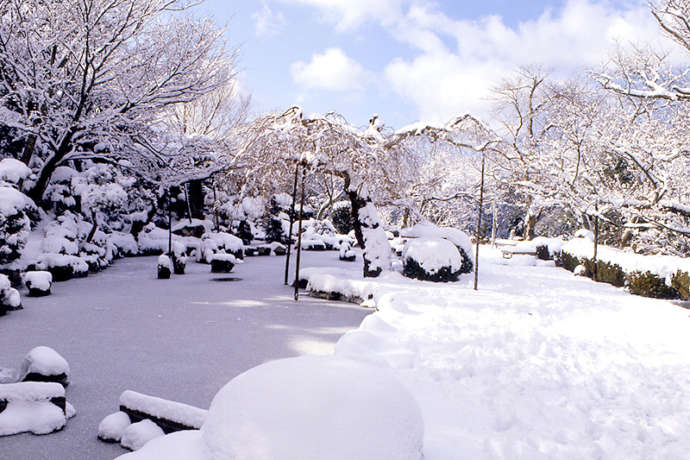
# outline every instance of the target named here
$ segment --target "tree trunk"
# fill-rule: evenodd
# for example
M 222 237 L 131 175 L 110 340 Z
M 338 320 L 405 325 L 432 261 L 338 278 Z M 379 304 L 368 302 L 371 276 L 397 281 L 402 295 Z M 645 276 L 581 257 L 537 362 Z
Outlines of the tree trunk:
M 525 217 L 524 240 L 531 241 L 535 236 L 535 228 L 538 218 L 537 216 L 530 211 L 528 211 Z
M 376 209 L 371 199 L 366 192 L 361 193 L 349 185 L 349 180 L 346 180 L 346 191 L 351 203 L 352 220 L 356 238 L 359 245 L 363 251 L 364 266 L 363 271 L 364 277 L 377 277 L 384 271 L 391 269 L 391 248 L 384 230 L 380 223 Z
M 94 237 L 98 227 L 97 215 L 95 210 L 91 210 L 92 220 L 92 228 L 90 232 L 87 237 L 86 242 L 90 243 Z

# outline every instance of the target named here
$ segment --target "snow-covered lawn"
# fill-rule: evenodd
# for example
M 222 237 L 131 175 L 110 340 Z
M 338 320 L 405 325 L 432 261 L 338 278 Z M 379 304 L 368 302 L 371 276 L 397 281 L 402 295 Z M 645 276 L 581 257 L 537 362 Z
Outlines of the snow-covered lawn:
M 359 330 L 346 334 L 337 345 L 335 354 L 390 366 L 419 401 L 425 420 L 425 460 L 478 459 L 688 459 L 690 455 L 690 311 L 672 303 L 633 296 L 620 289 L 581 278 L 528 257 L 516 256 L 508 262 L 487 248 L 481 261 L 480 292 L 471 291 L 471 276 L 463 275 L 460 282 L 446 285 L 411 281 L 392 273 L 375 282 L 361 281 L 360 267 L 336 268 L 331 279 L 323 269 L 310 270 L 310 279 L 322 288 L 331 285 L 363 298 L 371 292 L 380 311 L 366 318 Z
M 0 367 L 17 367 L 28 351 L 38 345 L 51 346 L 68 360 L 71 368 L 71 383 L 67 390 L 68 399 L 78 411 L 77 416 L 69 421 L 64 431 L 44 437 L 25 435 L 0 438 L 0 458 L 30 460 L 110 460 L 125 452 L 118 446 L 101 443 L 96 438 L 99 423 L 104 416 L 117 411 L 119 394 L 129 389 L 206 408 L 220 388 L 238 374 L 269 360 L 306 354 L 328 354 L 333 352 L 334 344 L 342 334 L 358 325 L 369 312 L 356 306 L 304 297 L 297 305 L 292 299 L 292 290 L 282 285 L 284 258 L 268 257 L 249 258 L 229 274 L 210 274 L 210 265 L 188 264 L 186 275 L 156 281 L 156 256 L 119 261 L 102 273 L 53 285 L 53 296 L 24 299 L 25 309 L 0 318 Z M 302 261 L 309 265 L 338 264 L 338 253 L 330 252 L 323 254 L 305 253 Z M 212 281 L 225 278 L 241 278 L 241 281 Z

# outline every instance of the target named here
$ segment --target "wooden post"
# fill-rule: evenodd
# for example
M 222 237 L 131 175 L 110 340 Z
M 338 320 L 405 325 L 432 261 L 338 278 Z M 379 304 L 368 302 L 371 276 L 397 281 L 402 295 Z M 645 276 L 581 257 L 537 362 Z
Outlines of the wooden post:
M 481 222 L 483 203 L 484 185 L 485 163 L 485 156 L 482 152 L 481 184 L 480 182 L 480 194 L 478 210 L 478 218 L 476 236 L 475 264 L 474 283 L 474 290 L 478 290 L 478 270 L 479 252 L 479 248 L 481 236 L 480 234 L 481 230 Z
M 497 226 L 497 211 L 495 198 L 492 203 L 492 235 L 491 239 L 492 241 L 492 247 L 496 248 Z
M 213 183 L 214 204 L 214 208 L 215 224 L 216 232 L 220 232 L 219 223 L 219 216 L 218 207 L 217 194 L 215 182 L 215 178 L 214 177 L 212 184 Z
M 302 172 L 301 195 L 298 231 L 297 253 L 296 264 L 295 278 L 294 285 L 294 297 L 295 301 L 299 301 L 299 279 L 301 252 L 302 231 L 303 213 L 304 204 L 305 198 L 305 185 L 306 167 L 303 165 Z
M 186 201 L 189 223 L 192 224 L 192 219 L 191 206 L 189 198 L 188 187 L 188 183 L 185 183 L 184 186 L 185 199 Z
M 292 199 L 293 197 L 290 217 L 290 222 L 287 247 L 286 261 L 285 265 L 284 284 L 287 285 L 288 283 L 289 265 L 290 261 L 291 251 L 292 241 L 291 243 L 292 235 L 296 203 L 297 187 L 299 168 L 299 163 L 296 165 L 295 172 L 293 190 Z
M 593 259 L 593 277 L 594 281 L 598 281 L 598 253 L 599 231 L 599 223 L 598 202 L 595 206 L 596 213 L 595 218 L 594 252 Z
M 172 200 L 172 194 L 170 189 L 169 188 L 168 207 L 169 229 L 169 247 L 168 254 L 171 258 L 172 254 Z

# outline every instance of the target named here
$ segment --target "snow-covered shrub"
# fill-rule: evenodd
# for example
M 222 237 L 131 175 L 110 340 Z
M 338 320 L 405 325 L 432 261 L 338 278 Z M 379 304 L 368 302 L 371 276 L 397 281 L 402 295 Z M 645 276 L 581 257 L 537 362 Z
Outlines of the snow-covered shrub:
M 279 256 L 281 256 L 286 255 L 287 251 L 287 247 L 284 245 L 278 242 L 274 242 L 270 244 L 271 251 L 274 255 Z
M 156 226 L 152 222 L 144 227 L 142 231 L 138 235 L 138 242 L 139 250 L 141 255 L 159 255 L 168 251 L 169 239 L 169 231 Z
M 681 297 L 685 300 L 690 300 L 690 273 L 682 270 L 678 270 L 672 277 L 672 285 L 678 292 Z
M 214 254 L 231 254 L 238 258 L 243 259 L 244 245 L 241 239 L 228 233 L 220 232 L 212 232 L 204 235 L 201 241 L 201 256 L 206 263 L 210 263 Z
M 114 231 L 109 236 L 109 240 L 116 250 L 119 256 L 136 256 L 139 252 L 139 247 L 137 241 L 131 233 L 126 233 Z
M 31 169 L 22 162 L 12 158 L 6 158 L 1 160 L 0 161 L 0 185 L 19 188 L 20 184 L 31 175 Z
M 349 244 L 344 242 L 340 245 L 339 254 L 339 259 L 342 261 L 352 262 L 356 260 L 356 254 L 351 248 Z
M 9 278 L 6 275 L 0 274 L 0 316 L 4 315 L 8 311 L 21 309 L 21 298 L 18 291 L 12 288 Z
M 351 204 L 347 201 L 341 201 L 333 204 L 331 215 L 330 215 L 333 226 L 338 233 L 343 234 L 349 233 L 353 228 L 351 214 Z
M 54 282 L 59 282 L 66 281 L 73 278 L 79 278 L 88 276 L 89 270 L 88 264 L 81 258 L 77 256 L 52 253 L 44 253 L 39 257 L 35 267 L 37 270 L 48 271 L 52 274 Z
M 172 271 L 172 263 L 170 259 L 167 255 L 160 255 L 158 259 L 157 268 L 157 275 L 158 279 L 170 279 Z
M 234 255 L 230 254 L 214 254 L 211 258 L 210 265 L 211 263 L 211 273 L 227 273 L 231 272 L 234 266 L 238 262 Z
M 628 290 L 633 294 L 640 295 L 647 297 L 663 299 L 670 299 L 679 298 L 679 293 L 674 287 L 667 285 L 665 280 L 654 274 L 649 271 L 636 271 L 628 274 L 626 278 Z
M 445 239 L 453 243 L 459 251 L 462 258 L 461 273 L 468 273 L 472 272 L 474 265 L 472 261 L 473 246 L 468 235 L 461 230 L 449 227 L 440 227 L 428 223 L 424 224 L 418 224 L 409 228 L 403 229 L 401 233 L 402 237 L 429 238 L 440 238 Z
M 172 258 L 173 270 L 176 275 L 180 275 L 184 274 L 187 260 L 186 255 L 186 246 L 178 241 L 174 241 L 172 247 Z
M 20 381 L 47 382 L 53 382 L 61 384 L 64 388 L 70 384 L 70 367 L 66 359 L 53 349 L 46 346 L 38 346 L 29 351 L 22 363 L 20 371 Z
M 463 259 L 461 253 L 452 242 L 441 238 L 419 238 L 408 241 L 403 252 L 403 262 L 404 268 L 403 275 L 407 277 L 427 281 L 442 282 L 457 281 L 462 269 Z
M 254 239 L 254 235 L 250 223 L 246 220 L 242 220 L 239 224 L 237 230 L 237 235 L 242 241 L 246 245 L 251 244 L 252 240 Z
M 51 177 L 49 184 L 44 192 L 43 199 L 51 204 L 52 208 L 56 215 L 60 215 L 67 211 L 78 212 L 80 207 L 78 202 L 79 196 L 74 190 L 72 182 L 81 180 L 79 172 L 72 168 L 65 166 L 61 166 L 56 168 Z
M 36 214 L 36 207 L 32 200 L 22 193 L 12 187 L 0 186 L 0 265 L 8 264 L 19 258 L 26 244 L 31 228 L 30 216 Z
M 52 273 L 45 271 L 29 271 L 24 274 L 24 282 L 29 292 L 29 296 L 36 297 L 46 296 L 51 294 L 52 278 Z

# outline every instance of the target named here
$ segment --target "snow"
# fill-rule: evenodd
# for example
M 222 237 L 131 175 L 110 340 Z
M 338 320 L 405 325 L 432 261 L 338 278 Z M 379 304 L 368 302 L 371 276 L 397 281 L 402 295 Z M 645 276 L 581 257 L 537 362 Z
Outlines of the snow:
M 508 249 L 508 251 L 515 251 L 519 252 L 524 251 L 536 251 L 538 246 L 548 246 L 549 254 L 553 255 L 555 253 L 559 252 L 566 243 L 566 241 L 560 238 L 537 237 L 528 241 L 521 241 Z
M 494 265 L 495 253 L 482 246 L 480 264 L 479 292 L 472 291 L 472 276 L 462 277 L 459 283 L 439 285 L 388 275 L 375 280 L 364 280 L 357 269 L 339 269 L 337 280 L 360 298 L 371 292 L 377 312 L 365 320 L 358 329 L 343 336 L 336 347 L 336 355 L 390 368 L 420 402 L 425 424 L 424 454 L 426 460 L 474 459 L 547 459 L 602 458 L 611 459 L 686 458 L 690 443 L 690 341 L 688 312 L 670 302 L 631 296 L 621 289 L 574 276 L 550 263 L 537 266 Z M 309 285 L 316 285 L 333 275 L 330 270 L 306 269 Z
M 115 460 L 149 460 L 153 459 L 180 460 L 209 460 L 204 453 L 204 446 L 201 434 L 198 430 L 188 430 L 174 433 L 161 437 L 152 440 L 141 450 L 120 456 Z
M 6 275 L 2 274 L 0 274 L 0 294 L 1 294 L 7 291 L 11 288 L 11 284 L 9 279 Z
M 125 431 L 131 424 L 131 421 L 129 417 L 126 413 L 120 411 L 109 415 L 104 418 L 99 425 L 98 430 L 98 438 L 105 441 L 116 442 L 120 442 Z
M 5 186 L 0 186 L 0 215 L 9 216 L 16 214 L 25 209 L 35 207 L 34 202 L 27 196 L 13 188 Z
M 163 430 L 150 420 L 143 420 L 143 421 L 131 424 L 125 430 L 121 438 L 121 443 L 122 447 L 135 451 L 141 449 L 147 443 L 153 439 L 164 436 Z
M 213 222 L 208 220 L 194 219 L 191 220 L 191 224 L 189 218 L 179 222 L 173 226 L 172 231 L 177 232 L 183 229 L 193 227 L 203 227 L 206 232 L 210 232 L 213 227 Z
M 234 255 L 230 254 L 215 254 L 211 256 L 211 261 L 216 261 L 229 262 L 235 264 L 239 263 L 237 259 Z
M 31 289 L 38 289 L 42 291 L 49 291 L 52 284 L 52 273 L 45 271 L 31 271 L 27 272 L 23 275 L 23 279 L 26 286 Z
M 201 242 L 201 253 L 206 262 L 210 263 L 212 255 L 220 251 L 223 252 L 239 252 L 243 251 L 244 245 L 241 239 L 228 233 L 220 232 L 211 232 L 203 235 Z
M 575 233 L 574 238 L 580 238 L 588 240 L 593 242 L 595 238 L 594 234 L 592 231 L 584 229 L 580 229 Z
M 21 297 L 19 291 L 15 289 L 11 288 L 10 287 L 9 292 L 9 293 L 6 298 L 7 302 L 7 305 L 11 308 L 16 309 L 20 307 L 21 305 Z M 0 291 L 2 291 L 1 288 Z
M 25 179 L 31 175 L 31 169 L 26 166 L 23 162 L 12 158 L 5 158 L 0 161 L 0 182 L 7 182 L 12 184 L 16 184 Z
M 48 401 L 53 398 L 65 397 L 65 390 L 63 386 L 57 383 L 43 382 L 22 382 L 18 383 L 0 384 L 0 400 L 5 401 Z
M 189 427 L 200 428 L 206 419 L 208 411 L 182 403 L 167 400 L 127 390 L 120 397 L 120 405 L 149 415 L 157 418 L 161 418 L 179 423 Z
M 22 377 L 31 373 L 35 373 L 46 376 L 57 376 L 64 374 L 69 380 L 70 372 L 70 368 L 68 362 L 60 354 L 50 347 L 44 346 L 37 346 L 29 351 L 22 364 L 21 371 Z
M 47 270 L 51 268 L 59 267 L 70 266 L 74 269 L 75 273 L 81 273 L 88 272 L 88 264 L 81 258 L 77 256 L 52 253 L 45 253 L 39 256 L 36 266 L 39 270 Z
M 420 238 L 408 241 L 403 251 L 403 263 L 407 263 L 410 260 L 415 260 L 427 273 L 434 274 L 445 267 L 450 267 L 452 272 L 457 272 L 461 269 L 462 263 L 462 257 L 456 247 L 451 241 L 439 238 Z
M 109 235 L 110 242 L 119 250 L 119 252 L 123 255 L 133 256 L 139 254 L 139 246 L 133 235 L 130 233 L 114 232 Z
M 292 287 L 283 285 L 284 258 L 272 257 L 251 258 L 248 262 L 235 268 L 234 276 L 242 281 L 219 282 L 206 264 L 188 264 L 185 276 L 178 276 L 173 283 L 160 283 L 151 269 L 156 264 L 157 256 L 119 259 L 108 269 L 89 276 L 55 284 L 53 296 L 24 299 L 26 310 L 0 318 L 0 366 L 18 361 L 36 344 L 48 344 L 69 359 L 73 382 L 68 391 L 69 400 L 79 409 L 79 415 L 69 422 L 68 429 L 45 437 L 26 435 L 0 438 L 0 458 L 9 455 L 13 459 L 72 459 L 111 460 L 124 453 L 119 444 L 102 443 L 96 436 L 97 427 L 105 416 L 118 410 L 118 397 L 127 388 L 206 409 L 219 389 L 235 376 L 266 361 L 309 353 L 332 354 L 337 339 L 371 312 L 355 306 L 307 297 L 294 303 Z M 313 266 L 339 264 L 336 253 L 302 253 L 302 263 Z M 294 256 L 290 274 L 294 273 Z M 174 458 L 161 454 L 160 458 Z
M 211 405 L 208 418 L 201 430 L 201 446 L 196 437 L 188 437 L 186 441 L 196 444 L 199 450 L 190 457 L 208 460 L 234 459 L 259 460 L 340 460 L 363 459 L 421 460 L 424 428 L 420 410 L 415 400 L 388 370 L 349 360 L 330 357 L 305 356 L 274 361 L 256 367 L 235 378 L 218 392 Z M 152 460 L 160 457 L 160 450 L 164 444 L 164 440 L 141 451 L 135 458 Z M 172 442 L 179 445 L 179 437 L 174 437 Z

